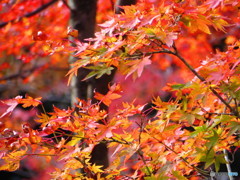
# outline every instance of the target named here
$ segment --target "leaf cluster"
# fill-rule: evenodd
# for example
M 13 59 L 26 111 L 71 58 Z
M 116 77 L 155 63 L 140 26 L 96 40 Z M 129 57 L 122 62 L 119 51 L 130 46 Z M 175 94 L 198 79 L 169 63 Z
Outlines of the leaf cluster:
M 227 23 L 220 15 L 224 5 L 232 2 L 239 5 L 236 1 L 222 1 L 222 5 L 214 1 L 205 1 L 198 4 L 194 1 L 174 1 L 166 0 L 154 8 L 141 3 L 135 6 L 124 7 L 125 13 L 113 17 L 108 21 L 101 25 L 101 31 L 97 33 L 95 38 L 89 39 L 87 43 L 81 43 L 76 40 L 71 41 L 76 45 L 72 47 L 78 60 L 73 64 L 73 68 L 68 73 L 70 80 L 77 72 L 79 68 L 85 68 L 93 70 L 86 76 L 85 80 L 94 76 L 98 78 L 105 74 L 110 74 L 113 68 L 117 68 L 121 73 L 127 77 L 131 75 L 135 78 L 142 76 L 143 69 L 152 63 L 151 57 L 155 54 L 165 54 L 173 56 L 183 63 L 186 68 L 192 72 L 195 77 L 186 83 L 169 83 L 164 90 L 173 94 L 173 98 L 165 103 L 159 96 L 153 99 L 153 109 L 157 111 L 157 115 L 153 117 L 148 116 L 144 111 L 144 105 L 136 105 L 132 103 L 122 102 L 121 107 L 118 107 L 115 113 L 111 114 L 99 108 L 102 103 L 110 107 L 122 94 L 121 85 L 117 84 L 109 85 L 109 90 L 107 94 L 96 92 L 94 97 L 99 101 L 95 104 L 90 101 L 79 100 L 75 108 L 61 109 L 54 107 L 54 112 L 46 113 L 42 105 L 41 98 L 23 97 L 18 97 L 1 102 L 6 105 L 8 109 L 0 116 L 6 118 L 19 104 L 25 108 L 41 106 L 43 113 L 36 116 L 35 121 L 41 124 L 39 129 L 32 129 L 28 123 L 23 124 L 19 132 L 8 128 L 5 124 L 1 124 L 0 143 L 1 162 L 0 170 L 14 171 L 19 168 L 20 161 L 30 156 L 44 157 L 46 162 L 55 161 L 62 166 L 57 166 L 51 174 L 53 179 L 119 179 L 126 176 L 133 179 L 188 179 L 193 176 L 200 178 L 209 176 L 212 165 L 218 171 L 221 163 L 226 163 L 224 151 L 229 150 L 233 146 L 239 146 L 238 136 L 240 127 L 239 118 L 240 89 L 239 66 L 239 41 L 234 42 L 226 52 L 218 52 L 214 55 L 202 61 L 199 67 L 193 68 L 186 58 L 182 56 L 176 43 L 185 31 L 189 33 L 203 33 L 210 34 L 212 27 L 223 32 Z M 90 163 L 92 149 L 98 143 L 106 143 L 111 152 L 110 156 L 111 162 L 109 167 L 104 169 L 99 165 Z

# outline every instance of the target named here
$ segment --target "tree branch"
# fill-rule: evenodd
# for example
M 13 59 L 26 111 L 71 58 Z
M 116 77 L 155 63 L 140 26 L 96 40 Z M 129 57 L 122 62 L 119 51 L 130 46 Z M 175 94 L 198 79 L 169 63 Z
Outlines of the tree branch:
M 38 67 L 33 67 L 33 68 L 22 71 L 21 71 L 18 73 L 13 74 L 11 75 L 5 76 L 0 78 L 0 81 L 12 80 L 13 79 L 21 77 L 21 78 L 25 78 L 25 75 L 23 74 L 30 73 L 31 73 L 37 69 L 41 67 L 42 66 Z
M 159 53 L 162 53 L 171 54 L 179 58 L 190 71 L 199 79 L 203 82 L 206 83 L 206 79 L 199 74 L 183 57 L 179 54 L 175 45 L 173 46 L 174 52 L 163 48 L 162 50 L 151 52 L 142 53 L 133 55 L 131 57 L 139 56 L 148 55 Z M 210 86 L 209 88 L 215 96 L 217 96 L 220 101 L 224 104 L 225 104 L 228 109 L 237 117 L 239 117 L 239 113 L 232 108 L 228 102 L 224 100 L 222 96 L 212 87 Z
M 0 28 L 6 27 L 5 26 L 9 23 L 13 23 L 17 21 L 19 21 L 26 17 L 30 17 L 35 15 L 47 8 L 51 5 L 58 1 L 59 0 L 53 0 L 45 4 L 33 11 L 25 14 L 25 15 L 22 16 L 12 20 L 6 22 L 0 23 Z
M 40 66 L 33 67 L 29 69 L 24 70 L 17 73 L 6 76 L 0 77 L 0 81 L 5 81 L 14 79 L 19 78 L 24 78 L 28 75 L 25 74 L 29 74 L 40 68 L 44 67 L 44 65 L 40 65 Z M 70 70 L 68 68 L 54 67 L 48 67 L 49 70 L 58 71 L 66 71 Z
M 145 128 L 145 130 L 150 136 L 156 140 L 161 144 L 167 149 L 175 154 L 184 162 L 191 168 L 195 170 L 204 176 L 209 176 L 209 172 L 200 168 L 197 167 L 193 165 L 189 162 L 188 161 L 187 159 L 179 155 L 179 153 L 177 152 L 169 146 L 167 145 L 157 138 L 153 136 L 151 136 L 151 135 Z
M 199 78 L 202 82 L 206 83 L 206 79 L 204 78 L 200 75 L 199 74 L 184 58 L 176 51 L 174 52 L 170 51 L 167 53 L 175 55 L 177 57 L 186 65 L 189 70 L 191 70 L 192 73 Z M 209 88 L 215 96 L 217 96 L 220 101 L 224 104 L 225 104 L 228 109 L 236 116 L 238 117 L 238 113 L 231 107 L 229 103 L 225 101 L 222 97 L 215 89 L 210 86 Z

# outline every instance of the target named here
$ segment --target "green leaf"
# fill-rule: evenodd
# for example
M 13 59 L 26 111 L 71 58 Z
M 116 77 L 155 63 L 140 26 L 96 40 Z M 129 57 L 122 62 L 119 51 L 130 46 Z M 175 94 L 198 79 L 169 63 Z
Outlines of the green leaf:
M 151 177 L 144 177 L 144 180 L 157 180 L 159 179 L 154 176 L 149 176 Z
M 72 140 L 67 143 L 67 145 L 71 146 L 75 146 L 79 141 L 81 141 L 82 138 L 77 137 L 73 137 Z
M 97 75 L 99 73 L 96 71 L 92 71 L 82 80 L 84 81 L 93 77 Z
M 206 161 L 204 168 L 207 169 L 209 167 L 213 164 L 214 164 L 215 160 L 214 158 L 208 158 Z
M 186 84 L 175 84 L 170 87 L 173 89 L 178 90 L 182 89 L 186 87 Z
M 207 131 L 207 127 L 205 124 L 201 126 L 195 127 L 195 131 L 191 133 L 191 137 L 195 137 L 196 135 L 200 133 L 205 132 Z
M 192 125 L 195 120 L 195 116 L 192 114 L 187 114 L 186 117 L 187 120 L 190 125 Z
M 181 174 L 179 171 L 173 171 L 172 173 L 174 177 L 175 177 L 179 180 L 187 180 L 187 178 L 182 175 Z
M 199 159 L 201 160 L 199 161 L 206 162 L 211 159 L 214 159 L 215 155 L 215 153 L 213 149 L 209 149 L 211 150 L 205 150 L 200 153 L 205 154 L 205 156 L 203 156 Z
M 220 116 L 216 116 L 214 120 L 214 122 L 209 129 L 211 129 L 218 125 L 218 124 L 226 122 L 230 122 L 230 121 L 232 118 L 232 116 L 226 115 L 222 115 Z
M 100 64 L 102 65 L 94 66 L 88 66 L 84 68 L 92 70 L 94 70 L 90 72 L 83 80 L 83 81 L 91 78 L 95 76 L 96 76 L 96 80 L 97 79 L 101 77 L 105 74 L 110 75 L 112 70 L 115 68 L 113 67 L 109 67 L 104 64 Z
M 165 128 L 164 131 L 170 131 L 175 129 L 179 127 L 179 125 L 177 124 L 172 124 L 174 125 L 170 125 Z
M 240 124 L 239 123 L 235 121 L 231 121 L 229 127 L 231 128 L 228 134 L 230 136 L 236 132 L 240 130 Z
M 111 67 L 108 67 L 105 69 L 101 69 L 103 70 L 99 71 L 98 75 L 96 77 L 97 79 L 104 75 L 105 74 L 110 75 L 112 70 L 115 68 Z
M 160 175 L 155 179 L 160 180 L 158 179 L 165 180 L 169 180 L 169 177 L 165 175 Z
M 203 152 L 202 153 L 202 157 L 200 159 L 201 162 L 205 162 L 205 166 L 204 167 L 205 169 L 212 165 L 215 161 L 215 153 L 213 149 L 210 150 L 206 152 L 207 151 Z
M 144 166 L 141 170 L 148 176 L 152 175 L 150 173 L 152 173 L 153 169 L 152 171 L 152 167 L 146 166 Z M 149 172 L 149 171 L 150 171 L 151 172 Z
M 217 172 L 218 172 L 220 168 L 220 164 L 226 164 L 227 163 L 224 157 L 224 154 L 218 154 L 220 155 L 216 155 L 215 160 L 215 168 Z
M 185 16 L 184 16 L 179 20 L 182 21 L 186 26 L 190 27 L 191 25 L 191 19 L 189 17 Z
M 215 146 L 218 141 L 219 137 L 218 133 L 213 129 L 212 132 L 213 130 L 213 135 L 210 137 L 204 139 L 207 139 L 209 142 L 206 143 L 206 147 L 207 145 L 208 149 L 210 149 L 214 146 Z
M 84 138 L 84 132 L 81 131 L 77 133 L 77 136 L 72 137 L 72 138 L 67 144 L 67 145 L 72 146 L 74 146 L 80 141 Z

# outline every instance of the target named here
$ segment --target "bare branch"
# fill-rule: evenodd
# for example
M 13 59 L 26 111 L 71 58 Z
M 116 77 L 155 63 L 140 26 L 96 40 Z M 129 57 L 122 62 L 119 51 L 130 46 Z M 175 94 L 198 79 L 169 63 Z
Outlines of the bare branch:
M 43 5 L 35 10 L 31 12 L 27 13 L 24 15 L 20 17 L 18 17 L 15 19 L 11 20 L 7 22 L 0 23 L 0 28 L 1 28 L 5 27 L 8 23 L 12 23 L 21 21 L 22 19 L 26 17 L 30 17 L 35 15 L 49 7 L 51 5 L 55 3 L 56 1 L 57 3 L 57 0 L 53 0 Z
M 18 73 L 13 74 L 11 75 L 5 76 L 0 78 L 0 81 L 3 81 L 15 79 L 20 77 L 21 78 L 25 78 L 26 77 L 25 74 L 31 73 L 35 71 L 35 70 L 39 68 L 40 67 L 34 67 L 32 68 L 27 70 L 21 71 Z
M 24 78 L 28 75 L 32 73 L 36 70 L 44 66 L 45 65 L 40 65 L 42 66 L 38 66 L 25 70 L 21 71 L 17 73 L 6 76 L 0 78 L 0 81 L 12 80 L 18 78 Z M 54 67 L 49 67 L 48 69 L 55 71 L 66 71 L 70 70 L 68 68 Z

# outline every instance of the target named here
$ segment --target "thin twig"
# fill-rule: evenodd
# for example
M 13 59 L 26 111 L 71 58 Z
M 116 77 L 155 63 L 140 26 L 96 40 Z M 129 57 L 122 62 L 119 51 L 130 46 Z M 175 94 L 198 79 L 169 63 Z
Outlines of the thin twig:
M 138 154 L 142 160 L 145 166 L 148 173 L 148 176 L 151 176 L 152 174 L 152 173 L 149 167 L 148 166 L 146 161 L 143 155 L 143 152 L 139 149 L 135 152 Z
M 234 98 L 234 101 L 236 109 L 237 116 L 239 117 L 238 104 L 237 100 L 238 99 Z
M 26 17 L 30 17 L 35 15 L 49 7 L 51 5 L 58 1 L 59 0 L 53 0 L 45 4 L 33 11 L 25 14 L 25 15 L 22 16 L 11 20 L 6 22 L 0 23 L 0 28 L 2 28 L 6 26 L 7 24 L 17 22 L 21 20 Z
M 26 74 L 28 74 L 32 73 L 36 70 L 43 67 L 45 65 L 40 65 L 42 66 L 37 66 L 26 70 L 22 70 L 21 72 L 21 70 L 17 73 L 11 75 L 5 76 L 0 78 L 0 81 L 5 81 L 14 79 L 19 78 L 26 78 Z M 50 67 L 48 69 L 56 71 L 67 71 L 70 69 L 66 68 Z
M 203 175 L 206 176 L 206 175 L 209 176 L 209 172 L 199 168 L 195 166 L 190 164 L 186 159 L 179 155 L 179 153 L 178 153 L 173 149 L 155 137 L 153 135 L 152 137 L 156 140 L 161 144 L 165 146 L 165 148 L 166 148 L 171 151 L 175 154 L 183 161 L 190 167 L 198 172 Z M 148 132 L 147 129 L 146 132 Z
M 136 152 L 139 156 L 143 162 L 149 175 L 152 175 L 152 173 L 149 167 L 148 166 L 146 161 L 141 150 L 142 149 L 138 149 Z M 131 145 L 130 146 L 132 145 L 124 139 L 121 139 L 123 142 L 120 141 L 115 139 L 112 137 L 111 139 L 113 140 L 110 142 L 117 142 L 121 144 Z
M 41 66 L 39 67 L 33 67 L 33 68 L 22 71 L 21 72 L 6 76 L 0 78 L 0 81 L 12 80 L 13 79 L 21 77 L 21 78 L 25 78 L 27 76 L 24 74 L 29 73 L 31 73 L 35 71 L 36 69 L 41 68 Z
M 170 51 L 167 53 L 172 54 L 179 58 L 187 67 L 191 72 L 203 82 L 206 83 L 206 82 L 205 78 L 200 75 L 185 59 L 175 50 L 175 52 Z M 214 88 L 210 86 L 209 88 L 213 93 L 214 95 L 218 97 L 218 100 L 219 98 L 221 102 L 226 105 L 227 108 L 230 109 L 230 110 L 234 115 L 238 116 L 238 113 L 230 106 L 228 102 L 225 101 L 222 97 Z
M 152 52 L 148 52 L 144 53 L 136 54 L 130 57 L 148 55 L 150 55 L 158 53 L 162 53 L 171 54 L 179 58 L 190 71 L 199 79 L 203 82 L 206 83 L 206 82 L 205 78 L 200 75 L 184 58 L 179 54 L 176 47 L 174 45 L 173 47 L 175 51 L 174 52 L 166 49 L 161 50 Z M 220 101 L 224 104 L 225 104 L 228 109 L 230 109 L 230 110 L 235 116 L 239 117 L 239 114 L 230 106 L 228 102 L 225 101 L 222 97 L 215 89 L 210 86 L 209 88 L 215 96 L 217 96 Z
M 210 112 L 206 112 L 206 113 L 212 115 L 210 114 L 215 115 L 226 115 L 233 116 L 235 114 L 231 113 L 216 113 L 212 112 L 214 113 Z
M 138 149 L 136 152 L 140 157 L 145 166 L 149 176 L 153 175 L 152 174 L 152 173 L 149 167 L 148 166 L 143 154 L 144 153 L 140 150 L 142 149 Z M 138 144 L 139 142 L 139 147 L 140 147 L 142 135 L 142 133 L 144 129 L 144 119 L 142 116 L 141 119 L 140 124 L 136 123 L 138 124 L 140 129 L 139 136 L 139 140 Z

